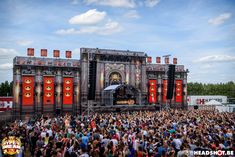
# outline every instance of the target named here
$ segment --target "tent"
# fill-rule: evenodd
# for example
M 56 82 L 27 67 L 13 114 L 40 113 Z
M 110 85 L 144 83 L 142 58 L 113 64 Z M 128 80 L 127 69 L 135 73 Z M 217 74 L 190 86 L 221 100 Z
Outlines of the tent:
M 223 104 L 215 100 L 211 100 L 208 102 L 204 104 L 207 105 L 221 105 Z

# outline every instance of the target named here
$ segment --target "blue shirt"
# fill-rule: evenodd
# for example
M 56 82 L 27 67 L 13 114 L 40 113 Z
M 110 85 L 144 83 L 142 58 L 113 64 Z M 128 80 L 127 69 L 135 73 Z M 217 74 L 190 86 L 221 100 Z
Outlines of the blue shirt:
M 87 147 L 88 143 L 88 137 L 87 136 L 83 136 L 82 139 L 82 143 L 86 145 Z

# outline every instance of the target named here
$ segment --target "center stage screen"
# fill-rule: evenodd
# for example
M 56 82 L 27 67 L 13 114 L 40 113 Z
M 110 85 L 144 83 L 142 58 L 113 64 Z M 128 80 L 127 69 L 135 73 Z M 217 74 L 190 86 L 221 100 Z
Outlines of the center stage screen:
M 136 93 L 135 89 L 129 86 L 122 86 L 120 87 L 115 91 L 114 96 L 114 104 L 117 105 L 132 105 L 136 104 L 136 96 L 135 92 Z

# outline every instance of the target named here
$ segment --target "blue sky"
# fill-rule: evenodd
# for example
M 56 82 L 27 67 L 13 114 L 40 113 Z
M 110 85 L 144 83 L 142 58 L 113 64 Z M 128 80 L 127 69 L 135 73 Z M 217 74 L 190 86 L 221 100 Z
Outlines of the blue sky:
M 178 57 L 178 64 L 183 64 L 190 72 L 188 78 L 188 82 L 217 83 L 231 81 L 235 81 L 235 0 L 114 0 L 55 0 L 51 1 L 45 0 L 0 0 L 0 61 L 0 82 L 7 80 L 12 81 L 12 60 L 15 55 L 25 56 L 27 47 L 31 47 L 35 48 L 36 56 L 40 56 L 40 49 L 44 48 L 48 49 L 49 57 L 54 49 L 59 49 L 63 58 L 65 50 L 73 50 L 73 58 L 79 58 L 79 48 L 84 47 L 117 49 L 126 50 L 143 51 L 153 58 L 153 62 L 155 62 L 155 57 L 167 54 L 171 54 L 171 63 L 173 57 Z

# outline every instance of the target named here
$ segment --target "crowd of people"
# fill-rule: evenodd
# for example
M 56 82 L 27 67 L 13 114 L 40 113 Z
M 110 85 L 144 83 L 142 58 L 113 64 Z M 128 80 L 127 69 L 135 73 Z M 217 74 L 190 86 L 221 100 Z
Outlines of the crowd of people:
M 26 152 L 30 152 L 29 154 L 33 157 L 119 157 L 168 157 L 178 156 L 176 157 L 193 156 L 193 150 L 231 150 L 235 151 L 234 143 L 235 123 L 235 113 L 221 113 L 214 111 L 205 111 L 195 110 L 191 111 L 173 110 L 168 111 L 147 111 L 116 113 L 95 113 L 89 117 L 83 116 L 74 116 L 67 114 L 63 116 L 50 117 L 45 115 L 34 119 L 30 119 L 26 121 L 17 121 L 1 128 L 0 139 L 10 135 L 21 137 L 22 145 L 21 156 L 26 156 Z

